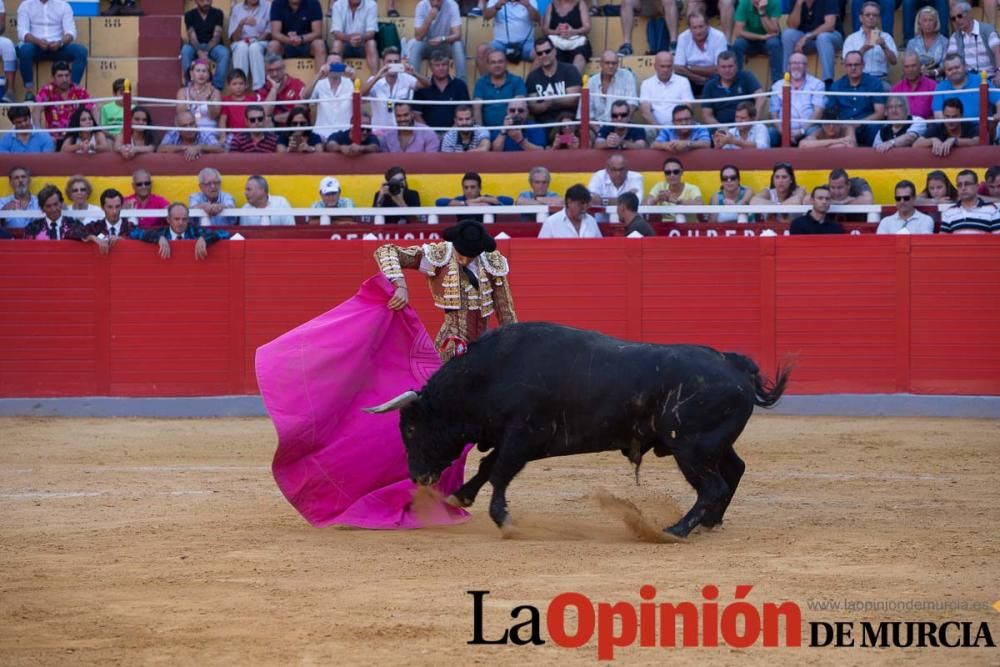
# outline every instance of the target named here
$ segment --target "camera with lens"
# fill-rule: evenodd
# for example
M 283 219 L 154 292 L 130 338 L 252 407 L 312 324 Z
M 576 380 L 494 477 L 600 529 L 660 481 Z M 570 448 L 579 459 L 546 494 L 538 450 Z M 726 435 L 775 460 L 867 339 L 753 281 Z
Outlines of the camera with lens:
M 522 57 L 522 50 L 521 45 L 514 44 L 505 46 L 505 55 L 508 62 L 513 65 L 517 65 L 521 63 Z
M 398 181 L 391 181 L 387 184 L 388 186 L 388 190 L 391 195 L 396 196 L 401 195 L 403 188 L 403 184 Z

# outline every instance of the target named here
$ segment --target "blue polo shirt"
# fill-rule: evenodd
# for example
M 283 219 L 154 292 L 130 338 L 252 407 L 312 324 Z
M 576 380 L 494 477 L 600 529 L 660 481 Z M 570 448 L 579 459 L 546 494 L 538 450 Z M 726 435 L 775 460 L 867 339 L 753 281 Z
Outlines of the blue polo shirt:
M 39 131 L 31 134 L 26 144 L 15 138 L 15 133 L 4 134 L 0 138 L 0 153 L 29 153 L 54 152 L 54 142 L 48 133 Z
M 705 84 L 702 95 L 702 106 L 710 108 L 719 123 L 731 123 L 735 121 L 735 111 L 738 104 L 744 100 L 713 102 L 709 101 L 714 99 L 752 94 L 761 88 L 760 83 L 752 73 L 746 70 L 739 71 L 731 87 L 723 86 L 719 74 L 713 75 Z
M 680 138 L 677 134 L 676 130 L 665 128 L 660 130 L 653 142 L 665 142 L 677 140 L 704 141 L 711 141 L 710 135 L 707 129 L 700 125 L 692 125 L 691 128 L 690 136 L 685 139 Z
M 522 129 L 523 138 L 535 145 L 543 148 L 547 145 L 546 132 L 544 128 L 530 127 Z M 523 147 L 518 144 L 507 134 L 503 146 L 503 152 L 509 152 L 524 151 Z M 498 135 L 500 130 L 494 130 L 490 132 L 490 137 L 491 143 Z
M 646 140 L 646 134 L 643 129 L 636 127 L 627 127 L 624 138 L 625 141 L 631 141 Z M 600 127 L 597 138 L 606 139 L 618 128 L 610 125 L 604 125 Z
M 520 96 L 526 97 L 527 93 L 525 82 L 521 77 L 508 72 L 503 84 L 498 87 L 493 84 L 489 73 L 481 77 L 475 82 L 473 98 L 486 101 L 501 99 L 508 99 Z M 502 126 L 506 113 L 507 103 L 482 104 L 483 126 Z
M 963 117 L 973 117 L 978 115 L 979 109 L 979 81 L 978 77 L 967 76 L 965 83 L 962 88 L 956 90 L 950 81 L 944 80 L 937 84 L 936 91 L 954 91 L 955 95 L 937 95 L 932 98 L 932 111 L 937 112 L 943 112 L 944 101 L 952 97 L 958 98 L 963 104 Z M 991 112 L 987 115 L 992 115 L 996 105 L 1000 98 L 1000 93 L 990 92 L 988 98 Z
M 827 107 L 837 111 L 839 120 L 852 120 L 866 117 L 874 113 L 874 104 L 885 104 L 886 98 L 884 94 L 878 97 L 849 95 L 845 96 L 827 96 Z M 885 93 L 881 80 L 864 72 L 857 86 L 851 85 L 846 75 L 835 81 L 832 86 L 831 91 L 852 93 L 856 92 L 871 93 Z

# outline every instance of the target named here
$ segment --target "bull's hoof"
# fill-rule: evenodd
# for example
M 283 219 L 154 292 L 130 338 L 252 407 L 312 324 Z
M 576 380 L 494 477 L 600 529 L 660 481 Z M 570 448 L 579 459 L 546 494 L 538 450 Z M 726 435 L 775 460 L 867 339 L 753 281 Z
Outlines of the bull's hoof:
M 682 539 L 686 539 L 690 531 L 685 528 L 681 523 L 679 523 L 664 529 L 665 533 L 676 538 Z
M 450 505 L 457 508 L 469 508 L 475 501 L 453 494 L 445 498 L 445 502 Z
M 516 530 L 509 514 L 499 526 L 502 539 L 513 539 L 516 535 Z

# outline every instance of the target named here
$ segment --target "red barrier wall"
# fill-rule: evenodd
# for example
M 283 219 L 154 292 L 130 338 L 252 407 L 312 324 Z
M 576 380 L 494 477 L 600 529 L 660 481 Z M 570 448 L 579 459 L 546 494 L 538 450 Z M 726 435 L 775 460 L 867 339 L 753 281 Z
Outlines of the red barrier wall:
M 578 241 L 514 239 L 500 243 L 513 264 L 511 279 L 521 320 L 550 320 L 651 342 L 696 342 L 751 354 L 769 374 L 777 362 L 792 356 L 798 363 L 790 390 L 795 393 L 896 392 L 1000 395 L 1000 237 L 879 237 L 844 238 L 603 239 Z M 124 242 L 105 258 L 91 245 L 20 241 L 0 244 L 0 396 L 132 395 L 137 396 L 255 394 L 253 359 L 256 347 L 350 297 L 363 279 L 374 273 L 373 243 L 302 240 L 256 240 L 216 244 L 207 261 L 195 262 L 190 242 L 177 243 L 172 260 L 159 260 L 155 246 Z M 440 322 L 425 289 L 413 289 L 413 303 L 431 332 Z

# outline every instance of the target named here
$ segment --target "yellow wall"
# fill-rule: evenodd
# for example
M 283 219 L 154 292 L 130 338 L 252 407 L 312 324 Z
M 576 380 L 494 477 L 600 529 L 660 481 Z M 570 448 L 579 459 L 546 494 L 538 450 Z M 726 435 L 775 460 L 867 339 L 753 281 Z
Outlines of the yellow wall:
M 928 169 L 906 169 L 902 170 L 851 170 L 849 175 L 865 177 L 872 187 L 876 202 L 888 205 L 893 204 L 893 187 L 899 180 L 908 179 L 916 183 L 919 192 L 924 186 Z M 319 176 L 280 175 L 267 177 L 271 193 L 285 196 L 295 207 L 307 207 L 319 199 L 318 190 Z M 460 174 L 409 175 L 410 187 L 419 191 L 424 205 L 433 205 L 436 198 L 461 195 Z M 345 196 L 351 198 L 357 206 L 369 206 L 375 191 L 382 183 L 382 175 L 338 176 Z M 186 202 L 189 194 L 197 191 L 197 175 L 186 176 L 154 176 L 154 191 L 172 201 Z M 527 173 L 521 174 L 484 174 L 484 191 L 490 194 L 516 197 L 518 193 L 528 189 Z M 93 202 L 97 203 L 102 189 L 113 187 L 128 195 L 132 192 L 130 176 L 96 177 L 90 179 L 94 189 Z M 699 187 L 706 198 L 720 187 L 717 172 L 687 172 L 685 179 Z M 553 173 L 552 190 L 562 193 L 573 183 L 588 183 L 592 172 Z M 240 207 L 245 201 L 243 193 L 246 175 L 223 177 L 223 190 L 231 194 Z M 797 172 L 797 182 L 808 190 L 826 181 L 828 171 L 804 170 Z M 768 185 L 770 171 L 745 171 L 742 175 L 742 182 L 758 190 Z M 34 177 L 32 190 L 36 192 L 47 183 L 52 183 L 64 190 L 67 177 Z M 663 178 L 661 172 L 643 172 L 647 191 Z M 10 194 L 9 183 L 4 179 L 0 184 L 0 195 Z M 959 169 L 944 169 L 953 181 Z

